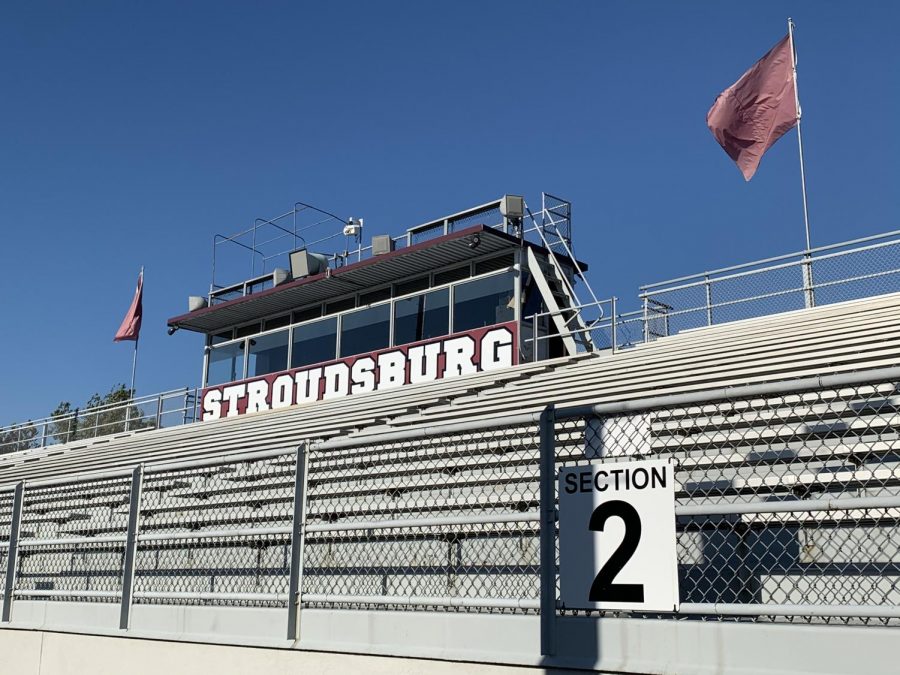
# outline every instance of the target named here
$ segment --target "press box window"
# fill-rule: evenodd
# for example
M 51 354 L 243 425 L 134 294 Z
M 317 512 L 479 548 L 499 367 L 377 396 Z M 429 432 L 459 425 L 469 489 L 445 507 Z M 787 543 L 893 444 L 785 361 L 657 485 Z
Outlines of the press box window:
M 375 351 L 389 346 L 390 330 L 390 302 L 373 307 L 343 315 L 341 321 L 340 357 Z
M 208 368 L 206 385 L 210 386 L 227 383 L 243 378 L 244 341 L 213 348 L 209 350 Z
M 263 375 L 287 369 L 288 338 L 289 339 L 288 331 L 280 331 L 280 332 L 263 335 L 249 339 L 248 377 Z
M 445 335 L 449 333 L 449 290 L 445 288 L 436 291 L 398 300 L 394 304 L 394 344 L 398 345 L 410 343 Z
M 454 333 L 514 320 L 514 274 L 509 272 L 455 285 L 454 290 Z
M 337 319 L 334 317 L 294 327 L 292 332 L 293 340 L 291 360 L 291 368 L 295 368 L 327 361 L 334 360 L 336 355 L 337 325 Z

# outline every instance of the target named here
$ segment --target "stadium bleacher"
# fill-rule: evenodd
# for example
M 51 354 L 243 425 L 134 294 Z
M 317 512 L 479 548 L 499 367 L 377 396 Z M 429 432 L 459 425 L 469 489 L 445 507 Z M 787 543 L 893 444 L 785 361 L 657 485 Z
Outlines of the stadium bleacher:
M 491 417 L 511 412 L 534 412 L 553 402 L 558 406 L 631 399 L 644 396 L 896 365 L 900 351 L 900 295 L 893 294 L 689 331 L 615 353 L 590 354 L 520 365 L 506 371 L 485 373 L 289 408 L 180 427 L 123 434 L 0 456 L 0 484 L 129 466 L 139 462 L 185 460 L 228 453 L 295 447 L 305 440 L 345 436 L 361 438 L 387 430 Z

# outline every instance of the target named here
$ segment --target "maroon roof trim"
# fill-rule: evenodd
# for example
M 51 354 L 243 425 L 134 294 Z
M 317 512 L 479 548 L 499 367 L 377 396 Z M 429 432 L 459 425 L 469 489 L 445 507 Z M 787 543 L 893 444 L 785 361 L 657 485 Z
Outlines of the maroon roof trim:
M 455 240 L 478 233 L 486 232 L 493 236 L 508 239 L 511 244 L 523 244 L 546 252 L 544 247 L 518 238 L 483 224 L 479 224 L 390 252 L 341 267 L 331 269 L 316 275 L 306 277 L 255 293 L 237 298 L 170 318 L 166 321 L 169 326 L 176 326 L 186 321 L 242 303 L 255 301 L 260 298 L 324 279 L 328 276 L 337 277 L 352 271 L 397 257 L 414 253 L 441 243 Z M 587 266 L 579 262 L 583 270 Z

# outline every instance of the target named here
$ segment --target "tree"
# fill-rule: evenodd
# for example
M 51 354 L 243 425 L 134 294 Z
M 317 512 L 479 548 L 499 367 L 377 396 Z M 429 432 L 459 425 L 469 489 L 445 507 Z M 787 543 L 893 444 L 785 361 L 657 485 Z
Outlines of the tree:
M 141 429 L 151 428 L 155 427 L 155 418 L 145 418 L 145 414 L 137 405 L 127 405 L 132 398 L 132 391 L 123 384 L 115 385 L 106 395 L 93 394 L 82 408 L 72 408 L 71 403 L 66 401 L 61 402 L 51 414 L 52 420 L 50 435 L 59 443 L 69 442 Z
M 3 454 L 32 448 L 37 446 L 36 435 L 37 437 L 37 428 L 29 421 L 23 424 L 15 425 L 0 430 L 0 454 Z

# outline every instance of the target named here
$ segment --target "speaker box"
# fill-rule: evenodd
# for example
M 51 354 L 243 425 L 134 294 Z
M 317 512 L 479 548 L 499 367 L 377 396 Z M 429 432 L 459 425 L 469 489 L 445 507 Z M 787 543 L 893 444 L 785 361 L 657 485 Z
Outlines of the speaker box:
M 390 252 L 394 250 L 394 242 L 390 235 L 374 235 L 372 238 L 372 255 L 382 255 Z

